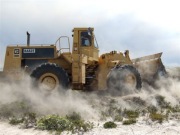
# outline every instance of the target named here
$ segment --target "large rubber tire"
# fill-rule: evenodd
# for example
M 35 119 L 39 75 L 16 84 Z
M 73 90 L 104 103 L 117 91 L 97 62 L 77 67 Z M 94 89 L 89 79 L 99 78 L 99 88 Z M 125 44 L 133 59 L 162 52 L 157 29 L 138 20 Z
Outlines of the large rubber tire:
M 125 65 L 123 66 L 118 66 L 112 69 L 108 75 L 107 78 L 107 86 L 109 91 L 117 91 L 118 93 L 118 95 L 126 95 L 134 93 L 136 90 L 140 90 L 142 86 L 142 82 L 141 79 L 140 74 L 135 67 L 134 67 L 130 65 Z
M 60 67 L 56 64 L 52 63 L 45 63 L 39 66 L 32 72 L 31 77 L 34 78 L 33 84 L 34 86 L 39 88 L 48 92 L 50 92 L 56 89 L 67 89 L 69 85 L 69 80 L 68 75 L 64 69 Z

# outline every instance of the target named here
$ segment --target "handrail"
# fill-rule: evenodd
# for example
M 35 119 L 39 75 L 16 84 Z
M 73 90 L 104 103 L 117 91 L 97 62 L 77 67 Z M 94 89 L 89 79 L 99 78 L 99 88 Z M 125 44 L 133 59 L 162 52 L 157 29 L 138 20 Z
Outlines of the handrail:
M 62 50 L 69 50 L 70 53 L 70 41 L 68 36 L 62 36 L 60 37 L 59 37 L 55 43 L 56 46 L 58 43 L 59 47 L 59 49 L 60 50 L 56 51 L 62 53 Z M 68 48 L 61 48 L 61 38 L 67 38 L 68 40 Z

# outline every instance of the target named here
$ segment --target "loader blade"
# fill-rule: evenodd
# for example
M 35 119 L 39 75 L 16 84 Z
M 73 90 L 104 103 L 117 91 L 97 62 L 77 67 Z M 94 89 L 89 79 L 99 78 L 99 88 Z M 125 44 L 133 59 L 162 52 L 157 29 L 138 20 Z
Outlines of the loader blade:
M 161 57 L 162 53 L 159 53 L 151 55 L 138 58 L 132 60 L 134 66 L 137 68 L 141 75 L 142 80 L 143 80 L 149 83 L 154 83 L 156 79 L 157 79 L 161 76 L 165 76 L 166 75 L 166 71 L 164 66 L 161 60 Z

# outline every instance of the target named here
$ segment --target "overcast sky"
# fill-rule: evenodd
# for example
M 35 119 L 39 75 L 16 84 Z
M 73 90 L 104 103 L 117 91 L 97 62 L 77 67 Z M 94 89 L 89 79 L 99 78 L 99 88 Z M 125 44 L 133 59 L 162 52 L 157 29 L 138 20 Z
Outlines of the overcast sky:
M 135 58 L 160 52 L 163 52 L 162 60 L 166 66 L 180 66 L 180 15 L 179 17 L 180 9 L 180 0 L 106 0 L 0 0 L 0 67 L 3 67 L 4 58 L 6 46 L 12 44 L 26 44 L 26 30 L 31 34 L 31 44 L 51 44 L 55 42 L 58 37 L 64 35 L 69 36 L 72 41 L 72 29 L 75 27 L 95 27 L 95 33 L 99 45 L 100 53 L 108 52 L 114 50 L 121 51 L 130 50 L 130 54 L 131 58 Z

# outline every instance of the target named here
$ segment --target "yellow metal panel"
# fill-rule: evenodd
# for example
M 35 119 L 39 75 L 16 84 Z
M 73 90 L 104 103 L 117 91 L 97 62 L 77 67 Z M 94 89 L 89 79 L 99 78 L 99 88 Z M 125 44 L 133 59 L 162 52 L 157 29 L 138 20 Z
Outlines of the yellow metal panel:
M 72 57 L 73 57 L 72 68 L 72 81 L 73 83 L 77 83 L 84 84 L 85 82 L 85 73 L 86 75 L 85 67 L 85 63 L 87 63 L 87 57 L 82 55 L 77 54 L 73 54 Z
M 21 54 L 22 56 L 21 52 L 22 52 L 21 48 L 17 47 L 7 47 L 6 52 L 4 64 L 4 71 L 7 72 L 5 71 L 16 70 L 20 70 L 21 68 Z
M 21 68 L 21 54 L 22 56 L 21 51 L 22 53 L 21 48 L 14 46 L 16 47 L 7 47 L 5 56 L 4 67 L 3 71 L 6 75 L 6 76 L 16 80 L 20 80 L 22 78 L 23 74 Z

